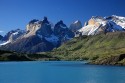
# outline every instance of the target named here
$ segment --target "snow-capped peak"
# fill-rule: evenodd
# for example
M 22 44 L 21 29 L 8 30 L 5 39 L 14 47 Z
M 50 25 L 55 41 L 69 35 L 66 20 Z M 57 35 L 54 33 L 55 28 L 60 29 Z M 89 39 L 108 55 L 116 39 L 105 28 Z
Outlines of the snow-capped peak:
M 125 17 L 114 15 L 111 16 L 114 17 L 118 19 L 124 19 L 125 21 Z
M 6 45 L 7 44 L 11 42 L 11 40 L 10 42 L 9 40 L 5 42 L 3 41 L 0 42 L 0 46 Z
M 81 28 L 82 28 L 82 24 L 81 21 L 78 20 L 74 22 L 70 25 L 69 29 L 70 27 L 71 31 L 75 32 Z
M 124 31 L 125 27 L 125 17 L 118 16 L 114 15 L 113 15 L 109 17 L 106 17 L 94 16 L 88 21 L 88 25 L 85 26 L 79 30 L 78 31 L 82 33 L 84 35 L 93 35 L 98 34 L 104 32 L 102 33 L 111 32 L 120 31 Z
M 2 39 L 0 45 L 1 47 L 1 45 L 5 45 L 9 43 L 13 42 L 17 39 L 21 37 L 21 36 L 25 34 L 25 31 L 24 30 L 16 29 L 17 30 L 12 30 L 7 33 Z
M 74 22 L 75 24 L 79 22 L 79 20 L 78 20 Z
M 53 34 L 49 37 L 45 37 L 46 40 L 52 43 L 54 44 L 52 45 L 57 45 L 59 41 L 59 38 Z

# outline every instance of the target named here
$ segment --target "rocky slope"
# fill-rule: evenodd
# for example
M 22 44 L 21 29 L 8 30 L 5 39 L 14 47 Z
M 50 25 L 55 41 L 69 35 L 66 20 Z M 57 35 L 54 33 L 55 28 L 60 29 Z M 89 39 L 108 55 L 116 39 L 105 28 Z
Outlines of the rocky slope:
M 125 54 L 121 54 L 117 56 L 112 56 L 103 58 L 99 58 L 96 60 L 94 60 L 88 63 L 90 64 L 103 65 L 118 65 L 123 66 L 124 65 L 125 67 Z
M 84 27 L 77 31 L 79 32 L 83 35 L 94 35 L 102 33 L 112 32 L 123 31 L 125 30 L 125 17 L 118 16 L 112 15 L 113 16 L 105 17 L 93 16 L 85 25 Z
M 45 16 L 43 20 L 38 20 L 34 19 L 30 21 L 26 27 L 26 31 L 24 30 L 16 29 L 18 30 L 13 30 L 9 32 L 2 38 L 2 42 L 0 44 L 0 49 L 2 50 L 6 50 L 15 51 L 23 53 L 33 53 L 49 51 L 53 49 L 54 48 L 58 47 L 63 43 L 69 40 L 74 37 L 74 32 L 71 31 L 63 22 L 64 21 L 60 21 L 56 23 L 58 24 L 55 24 L 54 28 L 52 30 L 52 23 L 48 21 L 47 16 L 46 18 Z
M 76 32 L 78 30 L 82 28 L 82 24 L 81 21 L 78 20 L 74 22 L 70 25 L 69 29 L 70 28 L 72 32 Z
M 1 34 L 0 36 L 0 43 L 2 43 L 2 40 L 3 36 Z
M 44 39 L 45 38 L 42 39 L 37 36 L 33 35 L 35 36 L 29 36 L 31 37 L 18 39 L 17 38 L 16 42 L 11 43 L 0 47 L 5 50 L 15 51 L 23 53 L 34 53 L 43 51 L 47 51 L 52 50 L 54 46 L 52 45 L 54 44 L 52 44 Z
M 49 55 L 54 55 L 59 57 L 60 59 L 65 60 L 89 60 L 90 62 L 90 64 L 109 65 L 125 65 L 125 29 L 125 17 L 118 16 L 114 15 L 111 15 L 113 16 L 105 17 L 104 18 L 102 17 L 96 16 L 91 18 L 88 22 L 85 23 L 84 27 L 78 30 L 75 35 L 76 39 L 75 37 L 74 39 L 69 41 L 58 48 L 53 50 L 53 51 L 45 53 Z
M 97 16 L 93 17 L 87 22 L 85 24 L 83 28 L 79 29 L 81 27 L 81 23 L 78 21 L 77 21 L 72 24 L 71 24 L 70 28 L 67 27 L 62 20 L 58 22 L 52 27 L 52 23 L 48 21 L 48 20 L 45 16 L 43 20 L 37 20 L 35 19 L 30 21 L 27 26 L 26 29 L 26 31 L 22 31 L 18 30 L 11 33 L 12 32 L 9 32 L 7 38 L 9 39 L 5 41 L 7 42 L 2 43 L 0 49 L 7 50 L 15 51 L 19 52 L 28 53 L 46 52 L 46 53 L 41 53 L 44 55 L 50 56 L 53 57 L 57 57 L 62 60 L 88 60 L 92 61 L 93 64 L 118 64 L 123 65 L 125 64 L 125 60 L 124 57 L 121 56 L 125 54 L 125 42 L 124 44 L 125 38 L 125 17 L 118 16 L 112 15 L 113 16 L 105 17 L 101 17 Z M 17 32 L 23 32 L 19 34 L 21 35 L 13 35 Z M 77 38 L 72 38 L 75 36 Z M 50 51 L 52 52 L 47 52 L 45 51 Z M 122 59 L 118 59 L 121 57 L 122 57 Z M 113 59 L 115 59 L 114 61 L 113 63 Z M 75 35 L 74 33 L 75 31 Z
M 5 45 L 9 43 L 15 42 L 16 40 L 25 34 L 25 31 L 24 30 L 16 29 L 17 30 L 12 30 L 7 33 L 1 40 L 0 46 Z
M 3 38 L 2 34 L 1 36 L 0 34 L 0 40 Z
M 125 38 L 125 32 L 117 32 L 111 33 L 112 32 L 105 34 L 100 34 L 92 36 L 82 36 L 69 41 L 58 48 L 53 50 L 53 51 L 45 53 L 49 55 L 54 55 L 59 57 L 60 59 L 65 60 L 88 60 L 93 61 L 98 63 L 95 64 L 104 64 L 106 63 L 103 63 L 103 60 L 109 61 L 110 62 L 106 64 L 109 64 L 111 64 L 113 60 L 112 57 L 114 57 L 118 58 L 121 54 L 125 54 L 125 42 L 124 44 Z M 123 58 L 119 60 L 118 59 L 116 63 L 124 64 L 125 63 L 124 58 Z M 102 63 L 99 62 L 102 61 L 102 62 Z M 108 58 L 112 58 L 110 59 Z

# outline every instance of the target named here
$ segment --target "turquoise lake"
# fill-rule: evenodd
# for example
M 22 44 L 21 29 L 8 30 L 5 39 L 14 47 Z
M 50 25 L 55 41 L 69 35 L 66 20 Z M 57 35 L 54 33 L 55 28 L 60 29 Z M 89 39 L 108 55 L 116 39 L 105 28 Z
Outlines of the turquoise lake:
M 85 62 L 65 61 L 35 61 L 33 62 L 0 62 L 0 83 L 125 83 L 125 67 L 117 66 L 108 66 L 90 65 L 83 63 Z

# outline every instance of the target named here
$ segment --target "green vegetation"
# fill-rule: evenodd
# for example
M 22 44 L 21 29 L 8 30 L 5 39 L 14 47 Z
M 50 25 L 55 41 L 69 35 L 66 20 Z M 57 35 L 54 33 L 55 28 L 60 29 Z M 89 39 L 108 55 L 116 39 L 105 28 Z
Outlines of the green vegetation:
M 50 52 L 44 53 L 51 56 L 55 56 L 60 58 L 58 59 L 65 60 L 90 60 L 90 61 L 99 59 L 103 58 L 102 59 L 106 57 L 117 56 L 121 54 L 125 54 L 125 32 L 117 32 L 113 33 L 101 34 L 97 35 L 91 36 L 86 37 L 88 36 L 84 36 L 77 38 L 75 38 L 59 47 L 60 48 L 57 48 Z
M 50 61 L 55 60 L 60 60 L 58 58 L 49 56 L 42 54 L 31 54 L 19 53 L 15 52 L 7 51 L 0 50 L 0 61 L 29 61 L 42 60 L 46 61 L 50 60 L 48 61 L 52 60 Z
M 65 43 L 58 48 L 56 48 L 50 52 L 44 52 L 37 54 L 29 54 L 19 53 L 7 51 L 0 51 L 0 61 L 17 61 L 34 60 L 45 60 L 43 61 L 54 60 L 86 60 L 91 61 L 89 62 L 93 64 L 110 65 L 125 65 L 125 32 L 113 32 L 115 33 L 100 34 L 92 36 L 82 36 L 78 38 L 75 38 Z
M 26 54 L 19 53 L 8 51 L 6 51 L 0 50 L 0 61 L 30 61 L 32 60 L 28 58 Z

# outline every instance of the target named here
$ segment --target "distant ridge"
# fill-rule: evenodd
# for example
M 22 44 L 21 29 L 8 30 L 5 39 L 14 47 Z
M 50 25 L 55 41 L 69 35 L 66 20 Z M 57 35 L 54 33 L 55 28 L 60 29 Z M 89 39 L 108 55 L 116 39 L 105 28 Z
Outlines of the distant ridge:
M 61 20 L 54 25 L 49 21 L 47 17 L 43 17 L 45 18 L 42 20 L 40 20 L 34 19 L 29 22 L 26 27 L 26 30 L 19 30 L 21 29 L 12 30 L 5 35 L 5 36 L 1 38 L 0 43 L 0 49 L 2 50 L 6 50 L 15 51 L 23 53 L 31 53 L 44 52 L 54 50 L 52 49 L 57 48 L 66 42 L 74 38 L 75 37 L 79 37 L 83 35 L 83 36 L 85 35 L 89 36 L 90 35 L 105 34 L 111 32 L 124 32 L 125 30 L 125 17 L 113 15 L 111 16 L 104 17 L 96 16 L 92 16 L 89 21 L 87 21 L 82 27 L 82 23 L 78 20 L 72 23 L 69 27 Z

